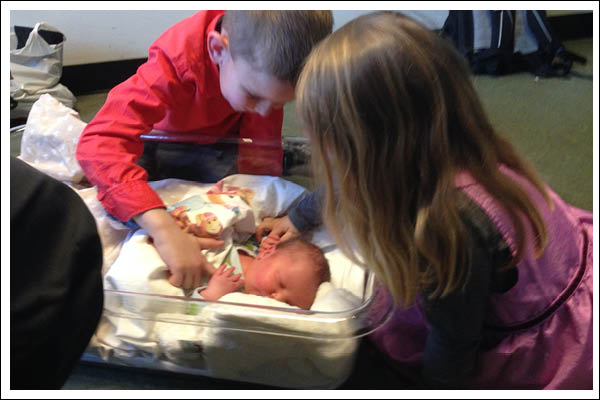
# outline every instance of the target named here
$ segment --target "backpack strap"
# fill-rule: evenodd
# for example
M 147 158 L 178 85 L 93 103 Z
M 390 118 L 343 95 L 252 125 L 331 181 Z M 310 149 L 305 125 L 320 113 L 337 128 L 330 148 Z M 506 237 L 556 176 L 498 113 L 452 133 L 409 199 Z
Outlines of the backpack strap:
M 554 52 L 560 47 L 562 47 L 558 40 L 555 40 L 555 36 L 552 31 L 549 23 L 546 17 L 546 13 L 544 11 L 532 10 L 525 12 L 526 21 L 527 25 L 537 41 L 539 49 L 543 51 Z
M 441 31 L 442 36 L 451 40 L 462 55 L 468 57 L 473 53 L 474 38 L 473 13 L 472 11 L 468 11 L 450 10 L 447 18 Z
M 529 11 L 525 11 L 525 16 L 528 33 L 533 35 L 538 45 L 538 50 L 534 53 L 522 55 L 529 71 L 540 76 L 565 76 L 570 72 L 573 61 L 584 64 L 587 59 L 565 50 L 563 45 L 554 33 L 548 20 L 545 11 L 541 10 L 533 10 Z
M 499 11 L 472 10 L 462 11 L 451 10 L 441 31 L 442 36 L 451 39 L 460 53 L 467 58 L 474 73 L 501 74 L 512 72 L 511 61 L 514 50 L 514 22 L 515 18 L 514 11 L 503 10 Z
M 491 11 L 491 17 L 492 35 L 491 42 L 489 47 L 492 48 L 502 49 L 502 53 L 512 54 L 514 47 L 514 24 L 515 18 L 514 11 L 503 10 L 499 11 Z
M 514 51 L 514 15 L 512 11 L 503 10 L 495 11 L 478 11 L 473 11 L 474 19 L 475 41 L 476 41 L 474 53 L 470 59 L 471 68 L 474 73 L 479 73 L 497 75 L 507 74 L 513 72 L 513 64 L 512 60 Z

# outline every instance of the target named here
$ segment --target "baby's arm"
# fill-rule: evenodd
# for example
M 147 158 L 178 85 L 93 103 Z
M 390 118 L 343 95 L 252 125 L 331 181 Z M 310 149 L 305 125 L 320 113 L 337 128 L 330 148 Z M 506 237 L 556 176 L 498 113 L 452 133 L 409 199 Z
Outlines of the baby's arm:
M 233 275 L 234 267 L 227 268 L 227 265 L 222 265 L 212 276 L 208 284 L 207 288 L 198 293 L 206 300 L 217 300 L 226 294 L 238 291 L 243 285 L 243 281 L 240 274 Z

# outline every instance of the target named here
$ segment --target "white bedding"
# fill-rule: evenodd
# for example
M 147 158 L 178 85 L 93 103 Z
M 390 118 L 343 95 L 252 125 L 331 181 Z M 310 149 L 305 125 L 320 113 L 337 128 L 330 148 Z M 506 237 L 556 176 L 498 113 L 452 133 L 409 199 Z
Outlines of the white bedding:
M 310 315 L 293 313 L 294 307 L 273 299 L 236 292 L 222 297 L 219 302 L 198 302 L 192 313 L 177 306 L 159 305 L 153 296 L 124 296 L 107 294 L 105 301 L 105 311 L 89 349 L 106 360 L 117 359 L 130 364 L 147 364 L 175 370 L 182 368 L 191 372 L 215 377 L 266 383 L 288 387 L 324 387 L 338 378 L 343 379 L 351 368 L 357 341 L 353 336 L 357 321 L 342 319 L 333 324 L 326 321 L 333 313 L 352 310 L 363 303 L 365 272 L 353 264 L 337 250 L 326 231 L 321 230 L 305 238 L 324 250 L 330 265 L 332 279 L 320 286 Z M 239 211 L 220 214 L 226 246 L 218 251 L 205 251 L 206 257 L 217 265 L 222 252 L 235 240 L 240 240 L 254 233 L 255 227 L 265 216 L 280 216 L 307 193 L 304 188 L 280 178 L 246 175 L 235 175 L 226 178 L 216 186 L 171 179 L 150 183 L 167 205 L 197 195 L 204 196 L 209 192 L 229 193 L 227 203 L 236 201 L 234 192 L 241 188 L 253 193 L 246 200 L 247 209 L 238 201 Z M 142 229 L 132 234 L 120 223 L 108 217 L 96 198 L 96 191 L 92 188 L 78 191 L 96 218 L 104 250 L 103 272 L 105 289 L 179 297 L 187 295 L 183 290 L 172 286 L 167 281 L 166 267 Z M 222 303 L 252 304 L 271 308 L 232 306 Z M 312 337 L 338 336 L 344 339 L 330 340 L 308 339 Z

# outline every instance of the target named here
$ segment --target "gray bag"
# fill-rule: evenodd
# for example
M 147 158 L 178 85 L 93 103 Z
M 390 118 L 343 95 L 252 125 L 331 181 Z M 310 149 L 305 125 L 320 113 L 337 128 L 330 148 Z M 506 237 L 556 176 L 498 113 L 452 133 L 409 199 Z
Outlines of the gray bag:
M 63 47 L 66 37 L 55 28 L 41 21 L 32 29 L 23 47 L 11 49 L 10 56 L 11 89 L 10 87 L 11 100 L 18 102 L 16 108 L 11 110 L 11 118 L 22 118 L 27 117 L 32 105 L 43 94 L 50 94 L 69 108 L 73 108 L 76 102 L 76 98 L 70 90 L 59 82 L 62 75 L 63 61 Z M 54 44 L 48 43 L 40 33 L 40 30 L 55 32 L 62 36 L 62 40 Z

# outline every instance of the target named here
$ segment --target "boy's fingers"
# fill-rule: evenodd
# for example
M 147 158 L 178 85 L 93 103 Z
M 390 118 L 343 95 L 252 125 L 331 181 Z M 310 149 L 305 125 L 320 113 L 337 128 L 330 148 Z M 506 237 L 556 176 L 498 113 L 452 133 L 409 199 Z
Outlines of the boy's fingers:
M 182 275 L 180 274 L 175 274 L 171 273 L 168 279 L 168 281 L 171 285 L 179 288 L 182 287 L 183 279 Z
M 193 288 L 194 282 L 194 275 L 190 273 L 188 273 L 184 275 L 183 284 L 183 289 L 188 289 Z
M 196 274 L 193 287 L 194 288 L 200 287 L 202 282 L 202 275 L 200 274 Z
M 197 240 L 201 248 L 204 249 L 220 248 L 224 245 L 224 241 L 210 238 L 197 238 Z
M 237 282 L 239 281 L 241 277 L 241 273 L 237 274 L 232 276 L 232 280 L 233 282 Z
M 207 276 L 211 276 L 216 273 L 219 272 L 219 269 L 218 269 L 208 261 L 205 261 L 203 264 L 203 270 L 209 275 Z

